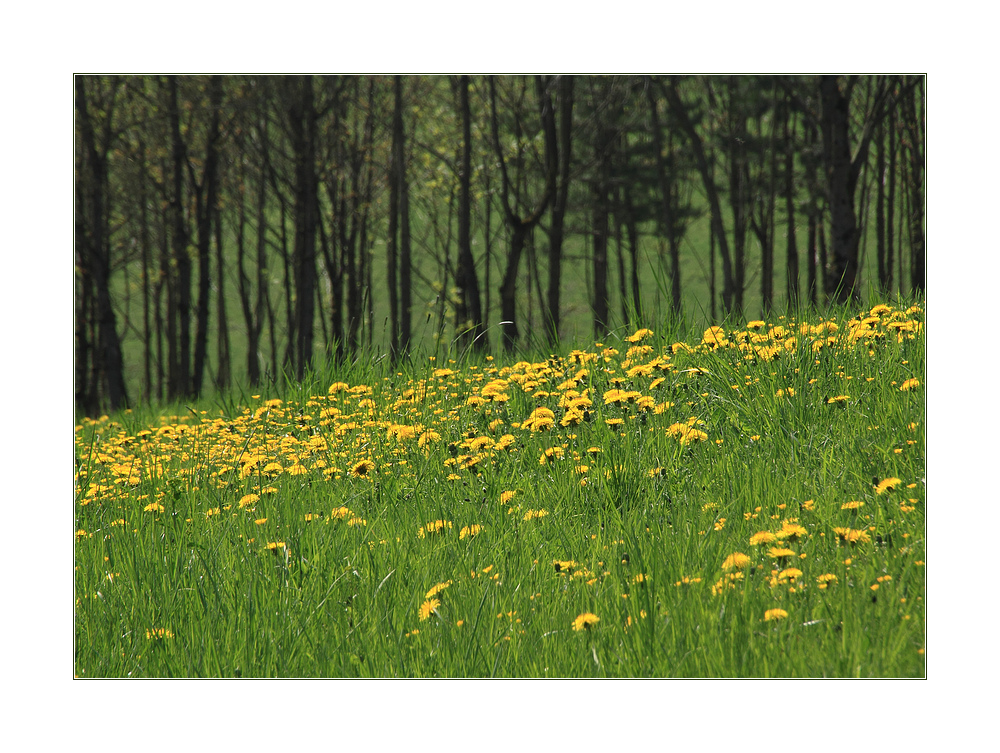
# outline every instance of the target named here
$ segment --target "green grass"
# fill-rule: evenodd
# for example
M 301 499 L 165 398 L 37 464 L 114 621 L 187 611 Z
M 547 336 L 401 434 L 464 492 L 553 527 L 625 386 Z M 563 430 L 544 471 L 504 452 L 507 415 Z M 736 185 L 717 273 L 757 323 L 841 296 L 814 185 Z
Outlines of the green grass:
M 924 677 L 924 342 L 921 307 L 904 305 L 875 312 L 837 311 L 835 331 L 791 316 L 753 325 L 731 323 L 718 345 L 698 331 L 656 333 L 633 343 L 623 337 L 518 361 L 477 357 L 406 364 L 393 370 L 383 358 L 253 395 L 224 396 L 162 415 L 138 412 L 81 421 L 76 430 L 75 674 L 83 677 Z M 785 535 L 772 543 L 749 543 L 758 532 Z M 574 420 L 572 391 L 589 400 Z M 741 570 L 724 567 L 736 552 L 747 556 Z M 875 485 L 891 477 L 900 481 L 879 493 Z M 584 614 L 600 619 L 576 631 Z

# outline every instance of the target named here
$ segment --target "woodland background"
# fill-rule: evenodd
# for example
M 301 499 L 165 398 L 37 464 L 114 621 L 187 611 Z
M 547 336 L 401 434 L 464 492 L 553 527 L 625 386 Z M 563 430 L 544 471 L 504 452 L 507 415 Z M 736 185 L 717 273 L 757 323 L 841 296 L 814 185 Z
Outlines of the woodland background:
M 371 356 L 402 360 L 414 354 L 530 351 L 662 323 L 707 322 L 923 292 L 925 284 L 925 77 L 921 75 L 787 76 L 538 75 L 534 76 L 141 76 L 77 75 L 74 80 L 75 190 L 74 390 L 77 414 L 177 401 L 290 376 L 300 378 L 316 366 Z

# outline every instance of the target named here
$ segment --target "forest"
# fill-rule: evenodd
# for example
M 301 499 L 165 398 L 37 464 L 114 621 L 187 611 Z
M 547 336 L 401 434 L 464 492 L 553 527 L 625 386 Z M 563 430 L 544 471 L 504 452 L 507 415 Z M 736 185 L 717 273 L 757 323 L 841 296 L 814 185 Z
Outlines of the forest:
M 714 322 L 876 298 L 921 295 L 925 286 L 925 76 L 896 74 L 836 76 L 515 75 L 76 75 L 74 81 L 74 391 L 78 415 L 188 399 L 287 377 L 299 379 L 316 367 L 375 355 L 396 361 L 420 354 L 519 352 L 697 316 Z

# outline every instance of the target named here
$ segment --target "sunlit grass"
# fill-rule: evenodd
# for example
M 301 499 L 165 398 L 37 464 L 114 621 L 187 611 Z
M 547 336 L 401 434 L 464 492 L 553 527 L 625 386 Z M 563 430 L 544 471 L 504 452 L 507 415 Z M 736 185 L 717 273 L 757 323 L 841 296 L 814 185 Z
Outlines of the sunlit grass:
M 377 376 L 358 371 L 316 389 L 301 385 L 280 397 L 248 396 L 248 405 L 194 409 L 150 423 L 130 414 L 82 421 L 76 429 L 76 674 L 81 677 L 130 676 L 538 676 L 922 676 L 924 672 L 924 346 L 921 307 L 879 307 L 827 321 L 752 321 L 739 328 L 714 327 L 681 341 L 660 338 L 652 328 L 538 360 L 435 362 Z

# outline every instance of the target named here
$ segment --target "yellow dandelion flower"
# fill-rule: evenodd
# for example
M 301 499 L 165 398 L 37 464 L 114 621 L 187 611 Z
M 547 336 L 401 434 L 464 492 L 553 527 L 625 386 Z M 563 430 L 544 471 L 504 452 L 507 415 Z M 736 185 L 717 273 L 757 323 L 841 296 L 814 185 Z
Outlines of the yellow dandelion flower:
M 350 473 L 352 476 L 359 477 L 365 477 L 376 468 L 375 463 L 369 460 L 362 460 L 357 463 L 351 468 Z
M 143 508 L 143 511 L 150 512 L 162 513 L 166 510 L 163 505 L 156 502 L 154 502 L 147 505 Z M 218 510 L 218 508 L 215 509 Z
M 777 537 L 775 534 L 768 532 L 758 532 L 751 536 L 749 542 L 751 546 L 755 546 L 763 544 L 771 544 L 777 542 Z
M 783 619 L 788 617 L 788 611 L 778 608 L 766 610 L 764 618 L 765 621 L 771 621 Z
M 795 552 L 789 549 L 781 547 L 773 547 L 768 551 L 768 555 L 772 558 L 781 561 L 795 556 Z
M 833 528 L 840 541 L 854 545 L 858 543 L 867 543 L 871 541 L 870 537 L 867 532 L 863 530 L 839 527 Z
M 449 581 L 439 583 L 432 587 L 425 595 L 425 599 L 431 599 L 449 587 L 453 584 L 453 580 L 447 580 Z
M 851 398 L 847 395 L 838 395 L 828 399 L 826 404 L 844 403 Z
M 419 619 L 421 621 L 427 620 L 441 605 L 441 600 L 434 598 L 425 601 L 421 604 L 418 611 Z
M 573 620 L 572 626 L 574 631 L 588 630 L 599 622 L 600 618 L 591 613 L 583 613 Z
M 817 577 L 818 588 L 823 589 L 831 585 L 835 585 L 838 581 L 838 577 L 834 574 L 830 573 L 826 573 Z
M 440 520 L 435 520 L 437 521 L 429 522 L 418 530 L 418 538 L 424 538 L 429 535 L 440 534 L 453 527 L 452 521 Z
M 862 501 L 850 501 L 841 505 L 841 510 L 851 510 L 855 511 L 863 507 L 865 503 Z
M 901 479 L 894 477 L 883 479 L 875 488 L 876 494 L 881 494 L 887 491 L 893 491 L 902 483 Z
M 516 491 L 503 491 L 500 496 L 500 504 L 503 505 L 507 504 L 517 493 Z
M 160 627 L 162 628 L 152 628 L 146 630 L 146 638 L 149 640 L 158 640 L 174 638 L 174 633 L 169 629 Z
M 638 330 L 632 335 L 626 338 L 627 341 L 633 343 L 639 342 L 653 335 L 653 331 L 648 329 L 643 328 Z
M 800 569 L 794 568 L 786 568 L 779 572 L 778 577 L 779 580 L 794 580 L 802 577 L 803 573 Z
M 482 530 L 483 526 L 479 524 L 475 524 L 471 526 L 465 526 L 461 529 L 459 538 L 461 540 L 467 537 L 473 537 L 479 534 Z
M 915 388 L 919 386 L 920 384 L 919 380 L 915 378 L 911 378 L 903 382 L 903 384 L 899 386 L 899 391 L 908 391 Z
M 548 511 L 541 509 L 537 510 L 529 509 L 523 517 L 523 521 L 529 521 L 533 519 L 540 519 L 549 515 Z
M 782 529 L 775 534 L 778 539 L 783 540 L 796 540 L 800 538 L 805 537 L 808 533 L 807 529 L 802 526 L 790 521 L 785 521 L 782 526 Z
M 260 495 L 253 493 L 242 496 L 239 502 L 239 507 L 243 508 L 252 505 L 260 499 Z
M 741 570 L 747 568 L 751 563 L 750 559 L 747 555 L 737 552 L 728 556 L 722 563 L 722 569 L 726 571 L 733 570 Z

